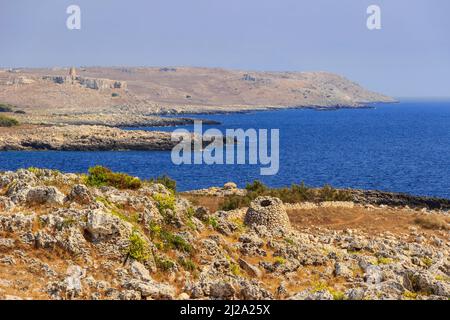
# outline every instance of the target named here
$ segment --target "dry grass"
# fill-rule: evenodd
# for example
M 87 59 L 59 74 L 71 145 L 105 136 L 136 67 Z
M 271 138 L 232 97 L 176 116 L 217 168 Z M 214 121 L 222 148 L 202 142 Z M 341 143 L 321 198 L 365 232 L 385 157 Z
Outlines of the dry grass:
M 224 202 L 224 198 L 223 197 L 213 196 L 203 196 L 191 194 L 180 194 L 180 196 L 187 199 L 193 203 L 194 205 L 203 206 L 207 208 L 210 212 L 214 212 L 218 211 L 220 207 L 223 203 Z
M 450 230 L 450 219 L 442 216 L 433 215 L 430 215 L 426 216 L 422 216 L 418 217 L 414 220 L 414 224 L 415 223 L 426 229 L 437 230 Z

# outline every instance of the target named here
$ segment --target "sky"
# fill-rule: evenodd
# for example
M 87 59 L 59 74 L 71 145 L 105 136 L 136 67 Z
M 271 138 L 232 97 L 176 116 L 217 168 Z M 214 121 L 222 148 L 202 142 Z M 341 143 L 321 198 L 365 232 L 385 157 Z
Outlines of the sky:
M 281 71 L 328 71 L 343 75 L 367 88 L 396 97 L 450 97 L 450 0 L 207 0 L 0 0 L 0 67 L 113 66 L 197 66 L 252 70 Z M 67 7 L 75 4 L 81 8 L 81 30 L 70 30 L 66 27 Z M 377 4 L 381 9 L 381 30 L 369 30 L 366 25 L 368 5 Z

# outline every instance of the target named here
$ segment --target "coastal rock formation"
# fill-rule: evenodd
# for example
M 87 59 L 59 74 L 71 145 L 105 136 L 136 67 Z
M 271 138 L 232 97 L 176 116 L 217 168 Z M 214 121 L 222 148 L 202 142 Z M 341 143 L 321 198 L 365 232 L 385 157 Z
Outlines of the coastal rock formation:
M 282 201 L 278 198 L 263 196 L 264 197 L 259 197 L 252 201 L 248 210 L 246 214 L 244 223 L 248 226 L 265 226 L 269 230 L 278 230 L 276 229 L 289 230 L 291 227 L 290 222 Z
M 324 72 L 254 72 L 201 68 L 92 68 L 78 69 L 75 74 L 69 74 L 69 69 L 21 69 L 14 72 L 0 73 L 0 101 L 16 106 L 30 114 L 36 113 L 50 115 L 54 113 L 75 114 L 101 112 L 105 114 L 115 111 L 116 106 L 121 105 L 125 106 L 135 114 L 145 115 L 153 114 L 200 113 L 242 111 L 292 107 L 303 107 L 323 109 L 345 107 L 360 107 L 375 102 L 394 102 L 392 98 L 369 91 L 341 76 Z M 30 84 L 20 81 L 20 77 L 34 80 Z M 18 83 L 22 83 L 14 86 L 1 85 L 8 83 Z M 132 115 L 127 113 L 124 117 Z
M 126 89 L 128 84 L 124 81 L 119 81 L 107 79 L 95 78 L 78 77 L 76 76 L 70 75 L 68 76 L 45 76 L 41 78 L 44 80 L 51 81 L 57 84 L 64 84 L 73 85 L 77 84 L 87 88 L 96 90 L 117 89 Z
M 0 128 L 0 151 L 17 150 L 49 150 L 72 151 L 95 151 L 118 150 L 171 150 L 177 142 L 171 141 L 171 134 L 166 132 L 134 131 L 129 131 L 100 126 L 68 126 L 39 127 L 39 130 L 33 126 L 23 127 L 23 126 L 8 130 L 5 128 Z
M 129 128 L 136 127 L 173 126 L 189 125 L 194 123 L 195 119 L 191 118 L 183 118 L 151 116 L 138 114 L 134 114 L 130 112 L 118 107 L 118 110 L 113 113 L 97 113 L 99 114 L 86 113 L 73 115 L 65 114 L 40 115 L 20 114 L 14 114 L 14 117 L 22 124 L 31 124 L 43 126 L 54 125 L 89 125 L 96 126 L 119 127 L 125 127 Z M 202 122 L 209 125 L 220 124 L 220 122 L 204 119 L 203 118 Z
M 400 206 L 406 206 L 433 209 L 450 210 L 450 199 L 444 199 L 425 197 L 412 196 L 407 194 L 387 192 L 372 190 L 352 190 L 351 192 L 354 202 L 358 203 L 362 203 L 375 205 Z

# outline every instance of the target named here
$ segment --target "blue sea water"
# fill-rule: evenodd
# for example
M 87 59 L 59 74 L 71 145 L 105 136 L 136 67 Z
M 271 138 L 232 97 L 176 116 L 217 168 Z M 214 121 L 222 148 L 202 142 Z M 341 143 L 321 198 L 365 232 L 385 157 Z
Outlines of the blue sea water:
M 273 176 L 259 176 L 260 165 L 174 165 L 171 161 L 170 152 L 153 151 L 147 152 L 0 152 L 0 170 L 12 170 L 29 166 L 52 168 L 67 172 L 86 172 L 88 167 L 99 164 L 143 178 L 167 174 L 176 179 L 180 190 L 185 190 L 220 185 L 228 181 L 235 181 L 240 187 L 258 178 L 272 187 L 285 186 L 303 181 L 308 185 L 321 186 L 328 183 L 336 187 L 374 189 L 450 198 L 450 101 L 405 101 L 398 104 L 377 104 L 374 109 L 343 109 L 335 111 L 320 111 L 301 109 L 213 115 L 197 115 L 192 117 L 205 118 L 221 121 L 222 125 L 204 126 L 218 128 L 224 132 L 228 128 L 280 128 L 280 168 L 278 174 Z M 148 130 L 172 130 L 175 128 L 144 128 Z

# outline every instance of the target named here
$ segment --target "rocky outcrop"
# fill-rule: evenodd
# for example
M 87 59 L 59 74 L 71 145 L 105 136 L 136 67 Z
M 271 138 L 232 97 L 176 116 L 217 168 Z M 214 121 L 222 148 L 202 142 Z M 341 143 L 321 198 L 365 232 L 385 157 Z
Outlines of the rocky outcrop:
M 63 84 L 72 85 L 77 84 L 87 88 L 96 90 L 117 89 L 127 89 L 127 83 L 124 81 L 120 81 L 107 79 L 95 78 L 79 77 L 75 77 L 68 75 L 70 76 L 45 76 L 41 79 L 51 81 L 58 84 Z
M 132 111 L 123 118 L 136 114 L 175 114 L 198 113 L 233 112 L 293 107 L 302 107 L 324 109 L 332 109 L 350 107 L 362 107 L 374 102 L 394 102 L 389 97 L 369 91 L 341 76 L 324 72 L 250 72 L 243 71 L 201 68 L 177 68 L 175 72 L 160 72 L 161 68 L 92 68 L 77 69 L 77 74 L 69 74 L 69 69 L 21 69 L 11 73 L 0 73 L 0 84 L 14 82 L 21 77 L 34 80 L 34 83 L 5 86 L 0 91 L 0 101 L 9 103 L 16 106 L 30 114 L 36 113 L 50 115 L 56 111 L 74 115 L 85 113 L 88 105 L 88 111 L 107 114 L 115 111 L 119 104 Z
M 11 129 L 0 136 L 0 151 L 21 150 L 48 150 L 71 151 L 97 151 L 120 150 L 171 150 L 176 143 L 172 141 L 170 133 L 164 132 L 159 132 L 122 130 L 115 128 L 111 128 L 100 126 L 75 126 L 40 127 L 38 131 L 36 127 Z
M 414 224 L 400 232 L 374 232 L 346 227 L 340 222 L 332 228 L 298 224 L 292 214 L 290 222 L 280 199 L 270 197 L 258 197 L 247 210 L 219 211 L 211 212 L 204 207 L 194 204 L 160 184 L 143 182 L 141 189 L 119 190 L 111 186 L 93 187 L 85 184 L 85 177 L 74 174 L 65 174 L 50 170 L 32 168 L 27 170 L 0 173 L 0 236 L 0 299 L 121 299 L 125 300 L 158 299 L 281 299 L 302 300 L 419 299 L 448 300 L 450 296 L 450 249 L 447 226 L 431 229 Z M 350 206 L 346 203 L 338 203 L 336 208 L 330 204 L 302 208 L 301 214 L 310 215 L 322 209 L 328 214 L 334 209 L 365 211 L 367 215 L 377 215 L 377 210 L 365 209 L 364 205 Z M 405 213 L 413 217 L 433 215 L 440 217 L 444 224 L 449 215 L 446 211 L 409 210 Z M 380 221 L 396 214 L 383 214 Z
M 446 210 L 450 209 L 450 199 L 442 199 L 430 197 L 426 197 L 416 196 L 406 194 L 398 193 L 387 192 L 372 190 L 350 190 L 352 197 L 354 202 L 359 203 L 370 204 L 375 205 L 400 206 L 407 206 L 415 208 L 422 208 Z
M 247 194 L 247 190 L 237 188 L 237 185 L 233 182 L 226 182 L 223 187 L 212 187 L 205 189 L 192 190 L 190 191 L 185 192 L 186 194 L 199 195 L 220 196 L 220 197 L 233 195 L 244 196 Z

